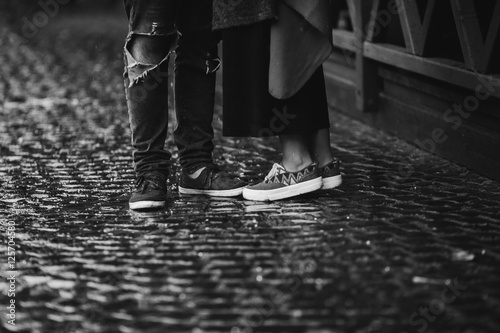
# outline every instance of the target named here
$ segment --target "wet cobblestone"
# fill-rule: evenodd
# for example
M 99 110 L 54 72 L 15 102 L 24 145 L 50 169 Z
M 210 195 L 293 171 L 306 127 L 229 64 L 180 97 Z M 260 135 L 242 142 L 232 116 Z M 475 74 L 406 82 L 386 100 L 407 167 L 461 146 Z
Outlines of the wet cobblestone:
M 78 24 L 61 21 L 36 42 L 17 47 L 8 28 L 0 27 L 0 101 L 0 219 L 2 223 L 2 239 L 6 239 L 6 222 L 15 222 L 17 251 L 16 327 L 2 319 L 2 332 L 232 332 L 299 332 L 316 333 L 339 332 L 496 332 L 500 331 L 500 185 L 441 158 L 424 153 L 401 141 L 333 112 L 331 116 L 332 145 L 343 164 L 344 183 L 340 188 L 269 204 L 233 199 L 179 196 L 176 189 L 177 163 L 170 177 L 171 197 L 165 210 L 154 212 L 135 212 L 128 210 L 128 190 L 133 180 L 128 123 L 122 80 L 122 30 L 102 26 L 83 32 Z M 249 181 L 259 180 L 279 156 L 275 141 L 220 138 L 220 117 L 216 116 L 217 147 L 214 158 Z M 1 274 L 6 273 L 6 241 L 1 241 Z M 3 310 L 8 286 L 4 278 L 0 283 Z M 166 145 L 176 152 L 171 136 Z

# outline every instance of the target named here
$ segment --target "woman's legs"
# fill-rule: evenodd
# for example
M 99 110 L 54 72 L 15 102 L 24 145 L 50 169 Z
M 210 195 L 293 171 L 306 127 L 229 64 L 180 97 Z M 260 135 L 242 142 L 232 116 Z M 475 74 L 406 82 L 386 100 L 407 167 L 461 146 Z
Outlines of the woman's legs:
M 283 155 L 282 164 L 288 171 L 294 172 L 300 170 L 309 165 L 315 160 L 320 168 L 333 161 L 334 157 L 330 145 L 330 137 L 328 129 L 321 129 L 311 134 L 305 135 L 283 135 L 279 136 L 282 148 Z
M 309 151 L 311 155 L 315 160 L 318 163 L 319 167 L 323 167 L 333 161 L 334 159 L 330 144 L 330 138 L 329 129 L 325 128 L 326 129 L 321 129 L 315 132 L 310 135 L 309 147 Z
M 282 146 L 283 158 L 281 164 L 275 163 L 268 174 L 262 182 L 248 187 L 243 190 L 243 197 L 248 200 L 265 201 L 269 200 L 273 201 L 288 198 L 318 190 L 322 187 L 322 178 L 318 166 L 314 163 L 310 154 L 308 145 L 309 141 L 309 136 L 305 135 L 279 135 Z
M 294 171 L 300 166 L 304 167 L 314 161 L 318 162 L 320 168 L 333 160 L 330 144 L 329 129 L 329 115 L 325 84 L 323 72 L 323 68 L 319 67 L 312 76 L 298 92 L 290 98 L 285 100 L 281 100 L 273 99 L 273 105 L 277 110 L 290 115 L 290 118 L 286 124 L 283 133 L 279 133 L 283 151 L 283 164 L 287 170 Z M 295 133 L 303 133 L 298 135 Z
M 323 180 L 323 189 L 331 189 L 339 186 L 342 182 L 342 177 L 340 173 L 340 162 L 334 158 L 330 145 L 329 129 L 320 129 L 311 135 L 310 146 L 310 150 L 315 159 L 318 164 Z
M 281 135 L 279 136 L 282 148 L 283 155 L 282 164 L 287 171 L 294 172 L 298 171 L 310 165 L 313 161 L 312 155 L 310 154 L 309 143 L 309 135 Z

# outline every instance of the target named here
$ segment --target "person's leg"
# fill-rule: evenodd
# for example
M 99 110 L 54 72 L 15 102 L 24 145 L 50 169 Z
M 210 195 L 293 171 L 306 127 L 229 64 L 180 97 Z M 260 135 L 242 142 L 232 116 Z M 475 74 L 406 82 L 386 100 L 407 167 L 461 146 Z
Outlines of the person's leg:
M 137 175 L 149 170 L 159 171 L 167 175 L 171 154 L 163 149 L 167 133 L 168 117 L 168 58 L 170 49 L 175 41 L 176 32 L 174 26 L 174 21 L 177 4 L 176 0 L 167 1 L 157 0 L 125 0 L 129 23 L 129 32 L 125 47 L 125 85 L 132 140 L 135 168 Z
M 315 191 L 322 187 L 322 178 L 317 164 L 313 162 L 308 149 L 308 141 L 305 135 L 288 135 L 279 137 L 282 145 L 283 157 L 282 164 L 274 163 L 271 169 L 262 182 L 248 187 L 243 190 L 243 196 L 245 199 L 259 201 L 273 201 L 288 198 Z
M 282 164 L 287 171 L 295 172 L 300 170 L 313 163 L 313 160 L 309 148 L 309 135 L 281 135 L 279 136 L 282 148 Z
M 245 199 L 261 201 L 272 200 L 278 200 L 293 197 L 298 195 L 312 192 L 321 188 L 322 184 L 322 178 L 320 174 L 318 166 L 314 163 L 309 151 L 309 142 L 310 136 L 302 134 L 300 135 L 279 135 L 283 155 L 281 164 L 275 163 L 266 177 L 261 183 L 248 187 L 243 190 L 243 196 Z
M 175 99 L 177 122 L 177 127 L 173 134 L 179 151 L 179 159 L 182 169 L 179 187 L 179 192 L 183 194 L 204 194 L 214 196 L 236 196 L 241 194 L 243 188 L 246 184 L 236 177 L 228 174 L 217 167 L 212 163 L 213 139 L 214 134 L 212 124 L 214 109 L 214 104 L 216 77 L 216 72 L 220 65 L 217 50 L 219 39 L 218 34 L 212 31 L 212 0 L 183 0 L 177 20 L 177 25 L 179 32 L 179 39 L 176 51 L 175 68 Z
M 191 174 L 205 165 L 212 163 L 213 139 L 213 130 L 212 125 L 214 106 L 216 71 L 221 64 L 217 53 L 218 36 L 211 30 L 212 4 L 211 0 L 183 0 L 177 20 L 179 32 L 179 39 L 176 51 L 175 68 L 175 105 L 177 120 L 177 127 L 174 133 L 174 137 L 179 150 L 179 161 L 184 172 Z
M 298 93 L 286 100 L 274 100 L 274 111 L 278 112 L 285 126 L 275 126 L 275 133 L 279 135 L 282 146 L 283 157 L 282 164 L 274 164 L 270 172 L 261 183 L 249 187 L 243 191 L 244 198 L 252 200 L 275 200 L 287 198 L 317 190 L 321 188 L 332 188 L 340 185 L 341 179 L 338 161 L 332 158 L 329 140 L 329 128 L 328 109 L 322 68 L 319 68 L 312 77 Z M 314 160 L 322 164 L 322 168 L 318 167 Z
M 137 181 L 130 203 L 131 209 L 148 208 L 163 206 L 165 202 L 166 186 L 165 181 L 168 175 L 169 161 L 171 156 L 170 152 L 164 150 L 168 121 L 168 58 L 170 50 L 175 41 L 176 35 L 174 24 L 177 7 L 177 0 L 164 1 L 160 0 L 125 0 L 125 6 L 129 20 L 129 31 L 124 50 L 126 68 L 124 74 L 128 109 L 131 131 L 131 139 L 134 150 L 133 157 Z
M 168 55 L 170 47 L 175 36 L 157 36 L 141 35 L 132 36 L 128 49 L 134 60 L 140 63 L 147 64 L 160 64 L 165 58 Z
M 334 159 L 330 144 L 330 138 L 329 129 L 320 129 L 310 135 L 309 142 L 309 151 L 311 152 L 312 156 L 318 163 L 319 167 L 323 167 L 333 161 Z
M 319 166 L 320 171 L 323 179 L 323 189 L 331 189 L 337 187 L 342 183 L 342 177 L 340 171 L 340 161 L 333 156 L 330 144 L 330 140 L 329 129 L 321 129 L 310 135 L 309 145 L 311 153 L 314 157 Z
M 336 159 L 333 156 L 330 144 L 329 127 L 329 114 L 323 73 L 323 69 L 321 66 L 298 93 L 285 102 L 289 111 L 296 115 L 285 129 L 283 134 L 300 133 L 304 133 L 307 143 L 307 149 L 312 159 L 317 162 L 323 181 L 323 189 L 333 188 L 341 184 L 342 180 L 340 172 L 340 162 Z M 301 156 L 305 156 L 303 152 L 305 149 L 299 150 L 293 146 L 289 149 L 293 154 L 293 149 L 301 154 Z
M 284 127 L 280 117 L 276 122 L 276 113 L 271 111 L 273 107 L 268 88 L 269 76 L 269 52 L 270 42 L 269 37 L 270 21 L 264 21 L 254 24 L 224 29 L 222 33 L 223 71 L 222 87 L 223 91 L 222 101 L 223 105 L 223 136 L 230 136 L 244 137 L 253 136 L 263 136 L 268 137 L 275 134 L 274 129 Z M 285 117 L 285 121 L 289 120 Z

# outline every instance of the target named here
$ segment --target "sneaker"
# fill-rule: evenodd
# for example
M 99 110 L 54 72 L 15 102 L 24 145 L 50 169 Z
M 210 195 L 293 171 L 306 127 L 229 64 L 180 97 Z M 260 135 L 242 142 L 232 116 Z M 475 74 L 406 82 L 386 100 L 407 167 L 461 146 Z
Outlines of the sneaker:
M 333 161 L 324 166 L 320 168 L 320 172 L 322 176 L 323 181 L 323 185 L 322 189 L 331 189 L 336 187 L 342 184 L 342 177 L 339 170 L 340 168 L 340 160 L 334 159 Z
M 243 196 L 245 199 L 259 201 L 271 201 L 283 199 L 318 190 L 322 187 L 322 178 L 320 174 L 319 169 L 316 163 L 310 165 L 303 169 L 296 172 L 288 172 L 282 165 L 275 163 L 269 173 L 261 183 L 248 187 L 243 190 Z
M 151 171 L 140 175 L 136 180 L 135 187 L 130 198 L 129 203 L 130 209 L 134 210 L 158 208 L 164 207 L 166 201 L 167 191 L 166 176 L 159 172 Z
M 193 179 L 183 172 L 182 173 L 180 179 L 179 193 L 184 194 L 204 194 L 209 196 L 230 197 L 239 196 L 247 185 L 248 184 L 235 176 L 227 173 L 214 164 L 208 164 L 198 177 Z

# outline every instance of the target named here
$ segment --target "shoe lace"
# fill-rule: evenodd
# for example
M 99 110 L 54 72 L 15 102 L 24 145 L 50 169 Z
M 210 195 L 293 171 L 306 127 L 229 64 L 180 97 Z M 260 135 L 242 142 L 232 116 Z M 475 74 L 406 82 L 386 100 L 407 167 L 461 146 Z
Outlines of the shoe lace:
M 223 170 L 221 170 L 219 166 L 213 163 L 211 164 L 206 165 L 207 176 L 205 181 L 207 186 L 210 186 L 211 184 L 214 180 L 222 175 Z
M 207 163 L 206 168 L 209 173 L 217 173 L 221 171 L 222 171 L 218 165 L 211 163 L 213 164 L 208 164 Z
M 264 181 L 267 182 L 277 175 L 282 174 L 286 172 L 282 166 L 277 163 L 274 163 L 273 167 L 272 167 L 267 176 L 265 176 Z
M 136 189 L 137 189 L 143 192 L 148 189 L 154 190 L 155 189 L 161 189 L 164 187 L 160 184 L 162 184 L 166 181 L 160 176 L 155 174 L 145 174 L 138 177 L 137 178 L 135 184 Z

